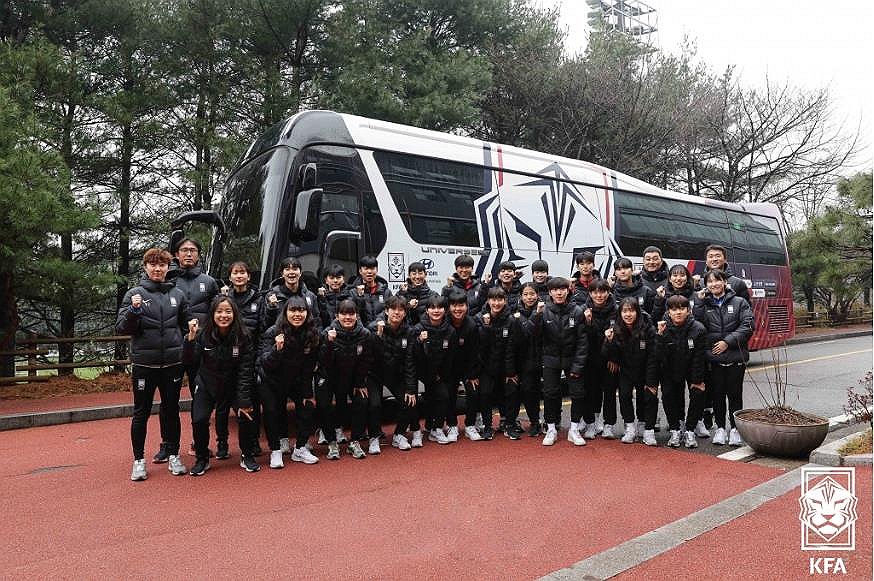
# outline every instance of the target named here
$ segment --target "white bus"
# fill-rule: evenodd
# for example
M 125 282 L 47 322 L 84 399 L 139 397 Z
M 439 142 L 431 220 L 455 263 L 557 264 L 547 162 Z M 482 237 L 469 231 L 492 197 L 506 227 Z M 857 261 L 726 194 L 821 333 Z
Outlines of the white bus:
M 248 148 L 228 178 L 215 212 L 185 213 L 174 222 L 175 228 L 187 221 L 212 221 L 217 227 L 207 271 L 222 278 L 230 261 L 245 260 L 254 270 L 253 282 L 265 289 L 277 275 L 278 261 L 287 256 L 299 256 L 308 286 L 316 285 L 326 267 L 337 262 L 353 277 L 360 255 L 377 256 L 380 272 L 394 291 L 406 278 L 408 265 L 417 260 L 426 266 L 428 284 L 439 293 L 459 254 L 473 255 L 476 275 L 495 272 L 501 261 L 511 260 L 530 277 L 530 264 L 537 259 L 547 260 L 552 275 L 570 275 L 575 253 L 585 250 L 595 253 L 597 267 L 606 277 L 616 257 L 625 256 L 640 265 L 645 246 L 660 246 L 668 264 L 686 264 L 693 273 L 703 271 L 704 248 L 713 242 L 727 247 L 732 270 L 751 287 L 758 325 L 751 348 L 780 343 L 794 334 L 789 268 L 779 210 L 772 204 L 734 204 L 669 192 L 615 171 L 590 163 L 464 137 L 328 111 L 305 111 L 273 126 Z

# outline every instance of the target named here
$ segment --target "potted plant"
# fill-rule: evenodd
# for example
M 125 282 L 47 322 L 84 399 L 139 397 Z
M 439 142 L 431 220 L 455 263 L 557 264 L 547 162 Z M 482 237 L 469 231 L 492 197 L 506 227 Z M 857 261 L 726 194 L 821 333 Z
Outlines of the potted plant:
M 799 457 L 806 456 L 823 442 L 828 433 L 829 421 L 825 418 L 796 410 L 786 403 L 789 385 L 787 358 L 784 348 L 771 350 L 773 366 L 764 368 L 768 389 L 767 396 L 753 376 L 749 375 L 764 404 L 763 408 L 748 408 L 734 412 L 736 426 L 743 440 L 757 452 L 769 455 L 789 457 Z

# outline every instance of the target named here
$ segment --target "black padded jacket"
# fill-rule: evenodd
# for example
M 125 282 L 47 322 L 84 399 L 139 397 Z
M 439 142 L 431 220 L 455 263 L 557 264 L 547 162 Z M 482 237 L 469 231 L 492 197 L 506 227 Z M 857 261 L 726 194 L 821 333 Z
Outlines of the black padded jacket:
M 217 335 L 207 336 L 201 330 L 192 342 L 185 338 L 183 345 L 183 364 L 196 367 L 198 371 L 195 380 L 195 390 L 206 389 L 215 396 L 223 394 L 238 406 L 244 408 L 252 407 L 252 395 L 254 384 L 254 373 L 255 349 L 251 337 L 247 334 L 235 341 L 230 338 Z
M 189 311 L 187 300 L 183 292 L 170 282 L 154 282 L 144 277 L 138 286 L 131 288 L 124 296 L 117 316 L 116 331 L 123 335 L 131 335 L 130 357 L 133 364 L 151 367 L 166 367 L 180 364 L 182 355 L 183 329 L 187 332 L 188 321 L 194 318 Z M 142 296 L 142 305 L 136 310 L 131 305 L 131 297 L 137 294 Z

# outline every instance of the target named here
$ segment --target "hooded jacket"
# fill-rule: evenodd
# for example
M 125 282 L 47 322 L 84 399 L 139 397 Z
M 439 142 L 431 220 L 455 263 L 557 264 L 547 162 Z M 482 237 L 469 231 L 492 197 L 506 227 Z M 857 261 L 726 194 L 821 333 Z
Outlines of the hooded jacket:
M 413 299 L 417 299 L 417 305 L 415 309 L 411 308 L 408 311 L 408 319 L 411 325 L 417 324 L 425 312 L 427 299 L 433 296 L 438 296 L 436 292 L 431 289 L 426 282 L 416 287 L 408 278 L 406 282 L 407 285 L 406 289 L 399 290 L 396 294 L 402 297 L 408 302 Z
M 616 301 L 617 305 L 625 298 L 631 297 L 636 299 L 641 309 L 651 316 L 653 309 L 655 292 L 643 283 L 642 278 L 638 275 L 633 275 L 629 286 L 617 280 L 614 285 L 612 291 Z
M 186 336 L 183 345 L 182 364 L 195 366 L 198 370 L 195 379 L 195 389 L 205 389 L 217 396 L 225 395 L 230 401 L 236 401 L 238 406 L 244 408 L 252 407 L 252 392 L 254 384 L 254 374 L 255 350 L 251 337 L 246 335 L 234 341 L 230 336 L 223 337 L 217 334 L 207 335 L 201 330 L 192 342 Z
M 746 283 L 740 278 L 735 275 L 727 262 L 724 266 L 723 271 L 728 277 L 728 284 L 736 295 L 746 300 L 751 306 L 751 293 Z M 699 280 L 698 290 L 705 289 L 704 279 L 711 269 L 706 269 Z
M 321 321 L 321 316 L 316 295 L 309 290 L 303 281 L 299 281 L 297 292 L 292 292 L 285 284 L 281 278 L 276 280 L 271 288 L 263 294 L 261 301 L 261 321 L 260 325 L 262 329 L 266 329 L 272 326 L 276 323 L 279 313 L 283 311 L 286 301 L 293 296 L 299 296 L 305 299 L 313 317 L 317 322 Z M 270 296 L 276 296 L 277 300 L 275 306 L 270 305 Z
M 660 286 L 664 284 L 668 284 L 668 274 L 669 270 L 667 264 L 662 260 L 661 266 L 656 270 L 651 272 L 646 270 L 645 268 L 641 270 L 640 275 L 642 281 L 650 290 L 655 291 Z
M 492 281 L 490 288 L 501 288 L 506 292 L 507 298 L 507 308 L 511 311 L 515 310 L 521 298 L 522 284 L 518 279 L 514 278 L 512 282 L 509 291 L 504 287 L 500 280 L 496 279 Z M 480 311 L 482 312 L 486 311 L 487 307 L 485 307 Z M 488 292 L 486 291 L 486 297 L 488 296 Z
M 602 353 L 608 361 L 613 361 L 619 365 L 619 385 L 634 386 L 658 386 L 658 364 L 656 334 L 648 314 L 642 313 L 644 323 L 641 335 L 636 338 L 632 336 L 623 339 L 619 331 L 619 327 L 625 324 L 617 313 L 614 336 L 612 341 L 603 341 Z
M 398 386 L 402 387 L 406 393 L 417 394 L 409 389 L 410 385 L 416 385 L 414 363 L 412 353 L 415 339 L 412 334 L 412 329 L 406 320 L 402 320 L 396 332 L 386 321 L 382 335 L 377 334 L 377 321 L 370 324 L 368 328 L 371 334 L 374 351 L 374 361 L 370 371 L 371 376 L 377 379 L 380 384 L 391 387 Z
M 442 296 L 449 298 L 454 289 L 465 293 L 468 298 L 468 312 L 469 316 L 473 317 L 479 314 L 487 298 L 487 286 L 476 277 L 472 276 L 466 281 L 462 281 L 456 272 L 452 274 L 453 284 L 442 288 Z
M 433 325 L 426 315 L 418 324 L 413 327 L 412 334 L 414 339 L 413 352 L 413 358 L 416 372 L 411 385 L 408 385 L 408 392 L 418 393 L 418 386 L 415 380 L 420 380 L 426 385 L 430 385 L 447 378 L 445 374 L 447 370 L 452 368 L 454 355 L 452 345 L 455 340 L 455 330 L 449 323 L 446 316 L 440 325 Z M 428 331 L 428 338 L 423 342 L 419 338 L 422 331 Z
M 582 308 L 577 305 L 566 302 L 560 305 L 551 302 L 546 304 L 543 312 L 533 314 L 535 336 L 539 337 L 541 341 L 543 357 L 543 368 L 561 369 L 567 372 L 582 375 L 585 367 L 588 353 L 588 337 L 585 330 L 585 321 Z
M 571 279 L 573 286 L 569 299 L 573 303 L 582 307 L 586 305 L 589 300 L 589 296 L 588 285 L 596 279 L 602 278 L 600 273 L 597 269 L 593 269 L 592 274 L 593 278 L 584 284 L 581 280 L 581 275 L 579 271 L 574 272 Z
M 657 350 L 660 367 L 660 376 L 662 380 L 669 379 L 675 382 L 697 384 L 704 381 L 706 366 L 706 328 L 690 314 L 684 324 L 679 326 L 668 320 L 664 333 L 660 335 L 656 333 Z
M 522 344 L 522 330 L 518 319 L 512 316 L 510 306 L 506 306 L 497 316 L 489 314 L 489 325 L 485 324 L 484 320 L 485 312 L 478 314 L 476 320 L 479 329 L 480 345 L 480 354 L 484 371 L 494 376 L 501 377 L 516 376 L 519 370 L 517 364 L 517 350 Z
M 450 324 L 454 332 L 450 347 L 452 351 L 452 367 L 444 371 L 445 376 L 449 378 L 458 377 L 465 380 L 479 379 L 482 367 L 479 329 L 475 319 L 467 314 L 457 328 L 450 319 Z
M 336 292 L 325 286 L 323 295 L 320 288 L 317 297 L 317 301 L 319 306 L 320 320 L 322 328 L 327 328 L 336 317 L 338 307 L 341 302 L 345 300 L 352 300 L 355 302 L 360 314 L 361 310 L 357 294 L 347 286 Z
M 124 296 L 117 317 L 116 330 L 119 334 L 131 335 L 130 357 L 133 364 L 151 367 L 166 367 L 181 364 L 183 336 L 182 329 L 188 329 L 188 321 L 192 318 L 184 292 L 169 282 L 155 282 L 143 276 L 139 285 L 130 289 Z M 137 294 L 142 296 L 142 304 L 137 310 L 131 306 L 131 297 Z
M 518 319 L 521 330 L 520 339 L 522 345 L 519 350 L 520 354 L 520 371 L 531 373 L 535 372 L 539 373 L 542 369 L 543 363 L 542 358 L 543 358 L 541 342 L 541 338 L 535 334 L 533 317 L 536 312 L 536 304 L 529 309 L 520 301 L 517 311 L 519 315 Z
M 544 302 L 548 302 L 549 298 L 549 294 L 547 286 L 548 282 L 553 278 L 549 275 L 544 282 L 540 283 L 532 279 L 531 283 L 533 286 L 538 296 L 538 300 Z M 521 298 L 518 304 L 521 305 Z
M 261 320 L 261 298 L 259 293 L 249 286 L 242 294 L 231 288 L 228 295 L 237 307 L 239 311 L 244 324 L 252 337 L 259 337 L 260 324 Z
M 697 320 L 702 323 L 707 331 L 706 342 L 708 360 L 714 363 L 723 364 L 734 364 L 749 361 L 748 342 L 753 332 L 753 316 L 751 307 L 747 301 L 737 296 L 731 288 L 727 288 L 721 300 L 715 299 L 711 294 L 707 294 L 701 302 L 696 304 L 694 315 Z M 724 340 L 728 345 L 728 350 L 718 355 L 713 355 L 711 351 L 714 345 L 720 340 Z
M 618 310 L 616 303 L 609 294 L 605 305 L 600 307 L 595 305 L 590 297 L 585 309 L 591 309 L 592 314 L 591 322 L 586 322 L 586 331 L 588 338 L 588 365 L 595 366 L 604 365 L 606 361 L 602 353 L 603 346 L 605 341 L 605 331 L 610 327 L 614 326 Z
M 370 288 L 366 285 L 361 277 L 357 276 L 353 281 L 349 283 L 348 287 L 358 305 L 359 317 L 365 326 L 373 322 L 384 318 L 383 314 L 385 306 L 385 300 L 393 294 L 389 290 L 387 281 L 380 276 L 376 276 L 374 287 Z M 356 287 L 360 285 L 365 285 L 364 296 L 359 296 Z
M 313 397 L 313 382 L 319 354 L 319 344 L 307 345 L 303 328 L 290 330 L 284 333 L 284 346 L 282 350 L 276 349 L 275 338 L 279 331 L 279 327 L 275 325 L 268 328 L 261 337 L 257 361 L 258 374 L 262 382 L 271 385 L 275 385 L 281 382 L 295 381 L 301 391 L 299 395 L 303 398 L 308 399 Z
M 355 326 L 350 330 L 344 330 L 339 321 L 335 320 L 322 333 L 319 360 L 319 369 L 323 378 L 339 385 L 347 385 L 352 388 L 365 387 L 366 379 L 374 360 L 374 352 L 371 334 L 363 325 L 360 320 L 356 320 Z M 338 333 L 334 341 L 328 341 L 327 331 L 334 329 Z
M 212 277 L 202 273 L 202 266 L 199 261 L 191 268 L 186 269 L 178 267 L 169 271 L 167 275 L 167 281 L 173 284 L 184 293 L 192 316 L 197 319 L 202 328 L 208 315 L 211 301 L 219 292 L 218 284 Z
M 695 304 L 700 301 L 695 291 L 691 280 L 681 289 L 675 289 L 669 282 L 661 286 L 665 289 L 665 297 L 660 297 L 657 291 L 653 301 L 652 320 L 656 322 L 662 320 L 666 320 L 667 307 L 666 304 L 669 298 L 676 295 L 683 296 L 690 301 L 690 309 L 694 310 Z

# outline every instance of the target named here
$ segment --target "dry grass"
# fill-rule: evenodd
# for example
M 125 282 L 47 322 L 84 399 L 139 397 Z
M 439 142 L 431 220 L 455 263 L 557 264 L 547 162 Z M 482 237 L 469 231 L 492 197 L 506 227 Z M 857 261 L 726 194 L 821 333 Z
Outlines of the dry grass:
M 861 454 L 872 453 L 872 429 L 869 429 L 855 437 L 842 447 L 839 451 L 841 455 Z

